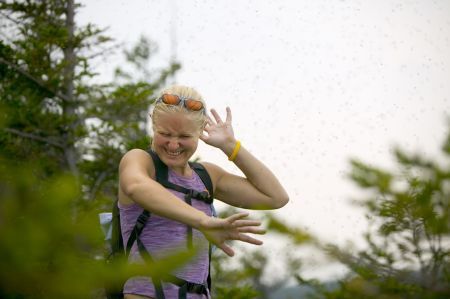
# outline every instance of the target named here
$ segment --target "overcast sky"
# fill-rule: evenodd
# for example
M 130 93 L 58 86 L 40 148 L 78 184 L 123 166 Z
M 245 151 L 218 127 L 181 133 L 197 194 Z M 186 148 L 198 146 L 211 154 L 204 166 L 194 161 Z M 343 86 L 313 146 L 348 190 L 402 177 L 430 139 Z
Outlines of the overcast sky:
M 226 105 L 232 108 L 235 133 L 245 147 L 267 163 L 283 183 L 291 198 L 290 203 L 276 214 L 327 239 L 343 244 L 347 239 L 356 240 L 366 226 L 363 213 L 350 205 L 349 200 L 358 191 L 346 177 L 351 156 L 376 165 L 388 167 L 393 166 L 390 150 L 397 145 L 414 152 L 436 155 L 446 135 L 450 103 L 450 1 L 398 1 L 392 0 L 368 1 L 241 1 L 219 0 L 211 1 L 178 0 L 166 1 L 146 0 L 134 1 L 104 0 L 86 1 L 76 17 L 83 24 L 90 22 L 110 29 L 106 32 L 129 47 L 143 34 L 158 43 L 159 51 L 153 63 L 154 68 L 166 65 L 173 54 L 183 66 L 176 76 L 177 83 L 196 87 L 210 106 L 224 112 Z M 214 162 L 232 172 L 239 172 L 220 151 L 201 144 L 197 153 L 202 159 Z M 108 62 L 97 65 L 102 78 L 107 78 L 119 57 L 114 55 Z

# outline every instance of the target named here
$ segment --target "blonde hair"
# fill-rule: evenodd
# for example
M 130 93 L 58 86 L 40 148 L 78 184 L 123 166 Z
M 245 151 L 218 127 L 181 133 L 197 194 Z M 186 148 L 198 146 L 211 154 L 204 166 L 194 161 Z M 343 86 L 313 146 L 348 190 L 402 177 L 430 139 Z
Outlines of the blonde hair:
M 206 105 L 202 97 L 199 92 L 194 89 L 195 88 L 179 85 L 174 85 L 165 89 L 159 93 L 157 99 L 164 94 L 172 94 L 180 96 L 186 98 L 197 100 L 202 102 L 205 111 L 195 111 L 189 110 L 182 106 L 168 105 L 162 102 L 156 103 L 154 107 L 153 111 L 151 115 L 153 128 L 155 127 L 157 120 L 158 122 L 159 115 L 164 114 L 176 112 L 180 112 L 184 113 L 190 117 L 198 126 L 199 132 L 202 130 L 206 122 Z

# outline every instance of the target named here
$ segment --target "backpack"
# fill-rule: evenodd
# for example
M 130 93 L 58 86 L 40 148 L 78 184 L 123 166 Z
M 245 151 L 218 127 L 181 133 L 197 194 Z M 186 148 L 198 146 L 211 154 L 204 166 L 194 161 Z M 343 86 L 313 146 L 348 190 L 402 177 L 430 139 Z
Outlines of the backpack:
M 118 199 L 116 199 L 113 206 L 112 213 L 112 225 L 110 243 L 110 252 L 107 258 L 107 263 L 112 263 L 116 260 L 128 257 L 132 246 L 136 242 L 140 253 L 144 260 L 151 262 L 152 258 L 150 254 L 146 249 L 139 237 L 147 222 L 151 214 L 149 211 L 144 210 L 139 216 L 127 242 L 126 246 L 124 249 L 120 223 L 120 216 L 118 206 Z M 174 184 L 168 181 L 168 168 L 157 155 L 154 151 L 149 151 L 155 167 L 155 171 L 156 181 L 166 188 L 181 192 L 185 194 L 185 201 L 191 206 L 191 199 L 195 198 L 210 204 L 213 211 L 213 215 L 215 215 L 215 211 L 212 204 L 213 200 L 213 187 L 211 179 L 206 169 L 199 163 L 193 162 L 189 162 L 190 167 L 195 171 L 202 181 L 207 190 L 201 192 Z M 207 289 L 211 290 L 211 280 L 209 270 L 206 284 L 199 284 L 190 282 L 177 277 L 173 275 L 169 275 L 164 280 L 179 286 L 179 299 L 186 299 L 188 293 L 207 294 Z M 122 287 L 125 281 L 115 287 L 110 287 L 106 288 L 106 295 L 108 299 L 123 299 Z M 162 287 L 162 281 L 152 277 L 152 281 L 154 285 L 157 299 L 165 299 L 164 293 Z M 188 226 L 187 241 L 188 247 L 192 248 L 192 227 Z M 210 269 L 212 247 L 210 243 L 209 250 L 209 267 Z

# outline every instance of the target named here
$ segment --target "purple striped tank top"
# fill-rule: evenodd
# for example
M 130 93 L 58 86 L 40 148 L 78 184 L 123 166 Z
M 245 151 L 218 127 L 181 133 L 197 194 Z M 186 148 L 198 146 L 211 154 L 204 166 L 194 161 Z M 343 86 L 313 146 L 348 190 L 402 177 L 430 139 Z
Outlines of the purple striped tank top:
M 152 256 L 156 260 L 169 255 L 173 252 L 187 247 L 187 227 L 185 224 L 152 214 L 148 220 L 140 236 L 147 250 Z M 207 279 L 209 268 L 208 242 L 204 236 L 200 231 L 193 229 L 193 244 L 200 245 L 200 251 L 191 261 L 181 268 L 176 270 L 173 274 L 178 277 L 191 282 L 203 284 Z M 122 235 L 125 248 L 126 243 L 135 224 L 138 216 L 142 213 L 143 209 L 138 204 L 124 205 L 118 204 L 120 214 Z M 131 277 L 125 284 L 123 290 L 124 294 L 134 294 L 156 298 L 154 287 L 149 277 Z M 188 178 L 179 175 L 169 169 L 168 176 L 168 180 L 173 183 L 189 189 L 200 191 L 206 190 L 205 186 L 198 175 L 193 171 L 193 176 Z M 178 298 L 178 286 L 170 283 L 163 282 L 164 295 L 168 299 L 174 299 Z M 192 201 L 192 206 L 210 216 L 212 216 L 211 205 L 193 198 Z M 129 263 L 145 263 L 139 253 L 137 246 L 136 241 L 131 250 L 129 258 Z M 210 298 L 210 296 L 188 293 L 187 299 L 201 299 Z M 184 201 L 184 194 L 170 189 L 167 189 L 172 193 L 179 198 Z

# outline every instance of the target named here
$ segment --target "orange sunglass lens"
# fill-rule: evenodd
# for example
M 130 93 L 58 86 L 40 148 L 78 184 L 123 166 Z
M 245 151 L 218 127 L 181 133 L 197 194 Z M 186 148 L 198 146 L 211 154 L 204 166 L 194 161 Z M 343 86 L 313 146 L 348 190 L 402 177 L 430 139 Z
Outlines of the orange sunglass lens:
M 163 102 L 170 105 L 178 105 L 180 102 L 180 98 L 176 95 L 164 94 L 162 97 Z
M 190 110 L 197 111 L 201 110 L 203 107 L 203 105 L 201 101 L 194 100 L 190 99 L 186 99 L 185 102 L 186 107 Z

